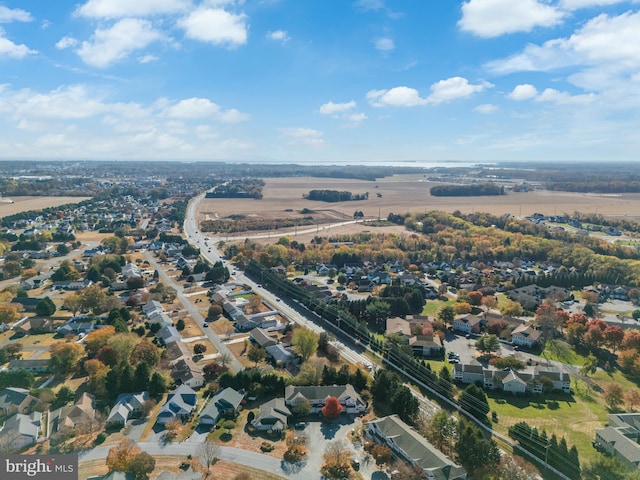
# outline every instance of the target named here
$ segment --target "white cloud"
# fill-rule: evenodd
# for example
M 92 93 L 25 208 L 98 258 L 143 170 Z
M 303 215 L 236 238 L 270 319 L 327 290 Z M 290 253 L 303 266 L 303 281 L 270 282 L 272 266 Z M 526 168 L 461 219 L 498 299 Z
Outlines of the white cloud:
M 56 48 L 61 50 L 67 48 L 76 46 L 79 42 L 74 38 L 67 36 L 65 36 L 56 43 L 55 46 Z
M 537 89 L 533 85 L 529 84 L 522 84 L 516 86 L 511 93 L 506 96 L 509 98 L 518 101 L 530 99 L 536 97 L 538 93 Z
M 163 115 L 173 118 L 186 119 L 196 119 L 209 118 L 216 119 L 223 122 L 230 123 L 236 123 L 248 119 L 248 115 L 242 113 L 234 109 L 223 111 L 220 106 L 205 98 L 191 98 L 180 101 L 176 104 L 166 108 L 162 111 Z
M 165 38 L 162 33 L 154 29 L 149 21 L 138 19 L 126 18 L 120 20 L 108 29 L 97 29 L 89 42 L 84 40 L 77 52 L 85 63 L 98 68 L 105 68 L 120 60 L 126 58 L 133 52 L 144 48 L 154 42 Z
M 583 70 L 573 74 L 568 78 L 573 83 L 589 90 L 606 90 L 621 83 L 628 86 L 628 78 L 640 69 L 640 26 L 640 12 L 627 12 L 618 16 L 610 16 L 602 14 L 588 21 L 583 27 L 567 38 L 552 39 L 541 45 L 529 45 L 521 52 L 511 57 L 491 62 L 484 66 L 493 73 L 504 74 L 522 71 L 549 71 L 570 66 L 583 68 Z
M 269 31 L 266 36 L 267 39 L 274 41 L 278 41 L 284 43 L 289 42 L 290 38 L 287 32 L 283 30 L 276 30 L 274 31 Z
M 401 86 L 386 90 L 372 90 L 368 92 L 366 96 L 372 106 L 377 107 L 389 106 L 404 107 L 410 107 L 424 105 L 427 103 L 427 99 L 421 97 L 417 90 L 406 86 Z
M 453 100 L 466 97 L 494 86 L 487 82 L 475 85 L 468 82 L 468 80 L 462 77 L 451 77 L 451 78 L 434 83 L 431 87 L 431 93 L 426 102 L 436 104 Z
M 350 123 L 353 124 L 358 124 L 362 122 L 368 118 L 366 114 L 364 113 L 351 113 L 353 114 L 348 114 L 345 119 L 346 120 Z
M 23 22 L 29 22 L 33 20 L 33 18 L 30 13 L 24 10 L 20 9 L 11 9 L 3 5 L 0 5 L 0 23 Z
M 0 28 L 0 58 L 5 57 L 19 59 L 24 58 L 25 56 L 37 53 L 37 51 L 30 49 L 26 45 L 22 44 L 16 44 L 10 40 L 4 37 L 4 31 Z
M 565 13 L 539 0 L 470 0 L 462 5 L 462 17 L 458 23 L 460 29 L 484 38 L 489 38 L 517 32 L 528 32 L 537 27 L 548 27 L 556 25 L 562 21 Z
M 473 110 L 476 112 L 483 114 L 490 114 L 496 112 L 499 108 L 495 105 L 491 104 L 483 104 L 476 106 Z
M 596 98 L 595 94 L 572 95 L 567 92 L 561 92 L 555 89 L 547 88 L 535 98 L 536 101 L 541 102 L 550 102 L 558 104 L 585 104 L 593 102 Z
M 285 128 L 281 129 L 282 135 L 288 138 L 291 144 L 301 144 L 315 146 L 323 145 L 325 142 L 323 138 L 324 133 L 316 129 L 299 127 L 293 127 L 289 128 Z
M 158 60 L 159 59 L 158 57 L 154 55 L 149 54 L 139 57 L 137 59 L 139 63 L 144 64 L 150 63 Z
M 335 103 L 330 101 L 322 105 L 319 110 L 320 114 L 330 115 L 338 113 L 343 113 L 355 108 L 356 106 L 356 102 L 352 100 L 345 103 Z
M 388 37 L 380 37 L 382 38 L 377 38 L 373 40 L 376 49 L 382 52 L 389 52 L 395 50 L 395 44 L 393 39 Z
M 81 16 L 93 18 L 107 18 L 138 17 L 177 13 L 187 10 L 192 2 L 188 0 L 88 0 L 85 4 L 81 6 L 76 10 L 75 14 Z
M 85 119 L 108 111 L 110 107 L 106 106 L 99 97 L 92 94 L 81 84 L 68 87 L 62 87 L 47 93 L 38 93 L 28 89 L 24 89 L 9 96 L 5 101 L 10 105 L 13 116 L 18 119 L 41 121 L 46 120 L 60 120 Z
M 247 18 L 245 14 L 236 14 L 230 13 L 222 9 L 198 8 L 179 21 L 178 25 L 185 30 L 185 34 L 189 38 L 218 45 L 238 46 L 247 43 L 248 27 L 246 23 Z
M 561 0 L 559 4 L 561 7 L 570 10 L 574 10 L 584 8 L 588 8 L 597 6 L 612 5 L 620 3 L 627 0 Z

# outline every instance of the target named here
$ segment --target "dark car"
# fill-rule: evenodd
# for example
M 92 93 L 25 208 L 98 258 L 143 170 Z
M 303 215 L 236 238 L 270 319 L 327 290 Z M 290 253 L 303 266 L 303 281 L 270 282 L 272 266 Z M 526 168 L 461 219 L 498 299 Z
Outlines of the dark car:
M 204 322 L 206 323 L 203 323 L 203 327 L 208 327 L 209 326 L 208 323 Z

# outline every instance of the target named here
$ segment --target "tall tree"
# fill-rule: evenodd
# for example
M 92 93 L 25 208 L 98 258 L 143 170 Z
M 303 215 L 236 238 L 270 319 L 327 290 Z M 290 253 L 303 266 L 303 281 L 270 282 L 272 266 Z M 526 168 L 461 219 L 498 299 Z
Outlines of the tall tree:
M 313 331 L 303 327 L 299 327 L 294 330 L 292 337 L 291 343 L 296 353 L 300 355 L 305 362 L 311 355 L 317 351 L 319 339 L 319 335 L 314 332 Z

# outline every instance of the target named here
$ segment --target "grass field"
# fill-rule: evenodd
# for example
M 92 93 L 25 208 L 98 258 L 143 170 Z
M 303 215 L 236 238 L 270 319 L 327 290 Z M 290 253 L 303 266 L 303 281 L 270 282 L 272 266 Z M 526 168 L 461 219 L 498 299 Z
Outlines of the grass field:
M 29 210 L 39 210 L 48 207 L 54 207 L 67 204 L 78 203 L 82 201 L 87 200 L 92 197 L 67 197 L 25 196 L 23 197 L 0 198 L 0 218 Z
M 509 214 L 521 217 L 537 212 L 549 215 L 572 214 L 576 211 L 634 218 L 640 217 L 640 194 L 606 195 L 540 191 L 511 193 L 505 196 L 461 197 L 431 197 L 429 190 L 433 183 L 425 181 L 422 175 L 399 175 L 377 180 L 376 182 L 347 179 L 303 177 L 289 178 L 266 178 L 262 200 L 246 199 L 204 199 L 198 206 L 198 217 L 199 221 L 225 218 L 232 214 L 258 218 L 302 217 L 301 211 L 304 207 L 313 211 L 313 219 L 320 225 L 352 219 L 355 210 L 362 210 L 366 218 L 386 218 L 389 213 L 422 212 L 432 210 L 442 210 L 448 212 L 459 211 L 463 213 L 484 212 L 500 215 Z M 368 200 L 331 203 L 306 200 L 302 196 L 313 189 L 348 190 L 355 194 L 369 192 Z M 365 223 L 340 227 L 333 226 L 324 234 L 336 232 L 345 233 L 373 228 Z M 264 242 L 273 242 L 281 235 L 294 233 L 301 228 L 273 232 L 273 236 Z M 298 234 L 296 240 L 305 242 L 317 234 L 314 228 L 312 233 Z M 375 231 L 405 231 L 402 227 L 377 227 Z

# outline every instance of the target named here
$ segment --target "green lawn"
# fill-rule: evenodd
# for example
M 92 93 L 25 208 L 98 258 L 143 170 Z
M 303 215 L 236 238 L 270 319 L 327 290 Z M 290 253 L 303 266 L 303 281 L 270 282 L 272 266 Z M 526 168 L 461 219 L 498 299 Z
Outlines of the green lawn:
M 584 357 L 576 353 L 572 347 L 567 343 L 561 340 L 553 340 L 548 342 L 547 342 L 541 356 L 547 360 L 558 361 L 567 364 L 576 365 L 580 366 L 584 365 L 585 359 Z
M 500 392 L 489 392 L 489 401 L 490 411 L 496 411 L 498 415 L 498 422 L 492 424 L 495 430 L 506 435 L 509 427 L 519 422 L 523 421 L 540 429 L 545 429 L 549 436 L 555 433 L 558 439 L 565 437 L 569 446 L 575 445 L 578 450 L 582 463 L 591 458 L 596 453 L 592 446 L 591 442 L 595 436 L 594 429 L 603 427 L 606 422 L 607 411 L 595 392 L 587 393 L 584 384 L 574 386 L 575 395 L 562 394 L 541 396 L 536 395 L 518 396 Z
M 452 300 L 445 301 L 437 300 L 428 300 L 424 308 L 423 307 L 422 315 L 428 315 L 435 316 L 441 307 L 446 305 L 450 305 L 455 302 Z

